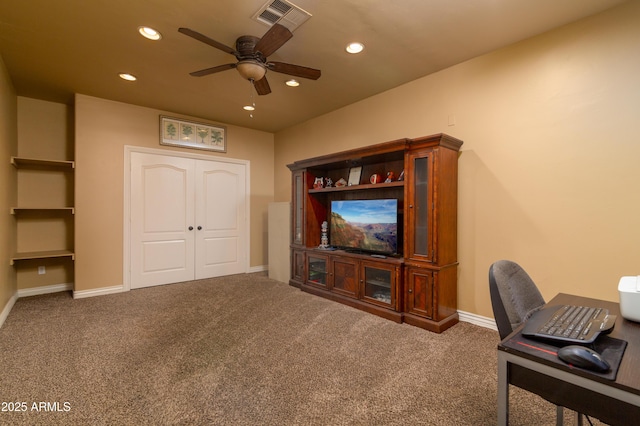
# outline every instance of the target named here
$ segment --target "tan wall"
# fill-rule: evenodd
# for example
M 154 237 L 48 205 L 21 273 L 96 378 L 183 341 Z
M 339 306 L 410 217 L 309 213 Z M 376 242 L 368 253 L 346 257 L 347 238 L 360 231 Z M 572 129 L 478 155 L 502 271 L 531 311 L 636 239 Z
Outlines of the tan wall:
M 276 201 L 290 201 L 290 176 L 286 164 L 304 158 L 404 137 L 414 137 L 443 132 L 464 140 L 459 160 L 459 310 L 492 317 L 487 278 L 491 262 L 505 258 L 520 262 L 538 284 L 546 300 L 561 292 L 618 301 L 617 284 L 620 276 L 640 274 L 640 195 L 640 127 L 637 120 L 640 109 L 640 24 L 640 2 L 630 2 L 615 9 L 466 62 L 275 134 L 275 181 Z
M 18 101 L 18 155 L 22 157 L 67 161 L 73 159 L 74 152 L 73 137 L 73 108 L 63 104 L 19 96 Z
M 16 170 L 10 166 L 10 157 L 16 155 L 17 151 L 17 96 L 3 60 L 0 55 L 0 165 L 0 213 L 0 236 L 0 294 L 0 314 L 10 300 L 17 292 L 17 282 L 15 270 L 9 264 L 9 260 L 16 248 L 16 230 L 14 217 L 8 214 L 9 210 L 16 202 Z
M 167 112 L 85 96 L 77 94 L 75 105 L 76 182 L 75 195 L 76 203 L 75 248 L 76 253 L 75 290 L 80 291 L 123 285 L 123 241 L 124 145 L 130 145 L 203 154 L 210 154 L 206 151 L 159 146 L 159 114 L 177 116 Z M 273 201 L 273 134 L 227 125 L 227 154 L 211 153 L 212 157 L 219 156 L 250 161 L 250 201 L 251 207 L 250 266 L 259 267 L 267 264 L 267 215 L 268 203 Z M 198 121 L 205 121 L 198 118 L 191 118 Z

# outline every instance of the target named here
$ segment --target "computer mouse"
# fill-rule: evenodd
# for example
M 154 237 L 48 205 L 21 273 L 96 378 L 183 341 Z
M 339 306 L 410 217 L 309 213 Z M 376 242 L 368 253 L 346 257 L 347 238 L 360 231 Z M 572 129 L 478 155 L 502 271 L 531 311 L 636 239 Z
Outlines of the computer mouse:
M 557 354 L 559 359 L 571 365 L 582 368 L 599 372 L 606 372 L 610 370 L 610 366 L 607 361 L 603 359 L 599 353 L 587 347 L 576 345 L 570 345 L 559 349 Z

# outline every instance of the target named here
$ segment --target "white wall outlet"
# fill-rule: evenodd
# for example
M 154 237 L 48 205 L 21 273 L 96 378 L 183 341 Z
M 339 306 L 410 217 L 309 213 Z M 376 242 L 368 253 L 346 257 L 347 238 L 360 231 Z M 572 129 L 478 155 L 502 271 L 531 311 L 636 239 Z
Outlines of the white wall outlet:
M 45 266 L 39 266 L 38 269 L 38 273 L 39 275 L 46 274 L 46 270 Z

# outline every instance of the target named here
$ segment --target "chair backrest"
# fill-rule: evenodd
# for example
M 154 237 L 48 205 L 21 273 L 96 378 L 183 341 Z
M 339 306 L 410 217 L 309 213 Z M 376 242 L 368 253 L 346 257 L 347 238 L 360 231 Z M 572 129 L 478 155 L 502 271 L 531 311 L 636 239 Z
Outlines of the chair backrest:
M 546 303 L 536 285 L 526 272 L 517 263 L 506 260 L 501 260 L 492 264 L 489 270 L 489 286 L 492 306 L 496 322 L 501 339 L 503 339 L 541 307 Z

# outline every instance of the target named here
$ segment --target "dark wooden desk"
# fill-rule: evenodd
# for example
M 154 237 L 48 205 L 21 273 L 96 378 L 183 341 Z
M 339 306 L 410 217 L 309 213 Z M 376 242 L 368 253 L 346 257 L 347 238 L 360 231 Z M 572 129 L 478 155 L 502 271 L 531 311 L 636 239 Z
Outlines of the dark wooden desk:
M 609 336 L 628 342 L 615 381 L 605 379 L 589 373 L 570 368 L 562 363 L 552 362 L 504 345 L 511 339 L 521 338 L 520 332 L 522 327 L 518 328 L 498 345 L 498 425 L 508 425 L 508 389 L 511 384 L 539 395 L 550 402 L 593 417 L 612 425 L 622 425 L 637 424 L 640 418 L 640 324 L 623 319 L 619 311 L 619 304 L 605 301 L 564 294 L 560 294 L 547 303 L 550 305 L 561 305 L 565 304 L 608 308 L 609 312 L 618 316 L 614 329 Z

